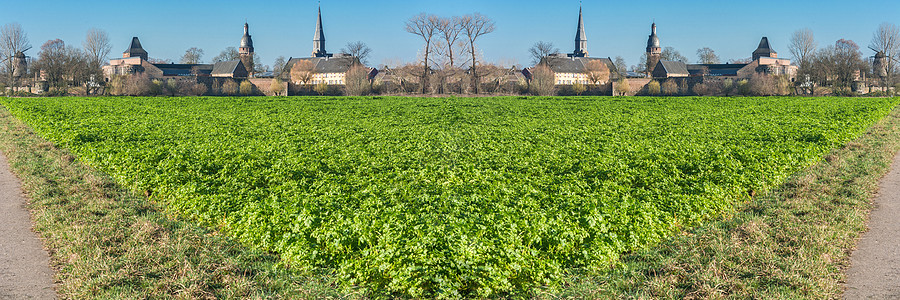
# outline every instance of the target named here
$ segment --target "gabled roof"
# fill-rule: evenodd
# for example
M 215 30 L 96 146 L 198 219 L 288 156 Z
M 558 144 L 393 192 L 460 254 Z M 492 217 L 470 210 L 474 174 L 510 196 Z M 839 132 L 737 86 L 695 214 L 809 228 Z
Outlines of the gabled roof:
M 682 75 L 682 74 L 686 76 L 690 74 L 685 63 L 680 61 L 672 61 L 660 60 L 655 69 L 656 70 L 661 68 L 666 74 L 673 75 Z
M 314 66 L 314 73 L 343 73 L 348 71 L 351 65 L 359 59 L 351 56 L 338 56 L 336 57 L 316 57 L 294 58 L 289 59 L 285 66 L 285 71 L 289 72 L 293 65 L 301 61 L 310 61 Z
M 232 75 L 240 68 L 244 68 L 241 60 L 234 60 L 228 61 L 216 62 L 213 66 L 211 73 L 212 76 Z

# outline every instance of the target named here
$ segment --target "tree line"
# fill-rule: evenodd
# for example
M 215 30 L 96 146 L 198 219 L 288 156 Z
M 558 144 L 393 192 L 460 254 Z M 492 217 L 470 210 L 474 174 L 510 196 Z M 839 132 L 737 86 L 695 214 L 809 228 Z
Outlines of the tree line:
M 520 68 L 514 61 L 493 63 L 486 61 L 478 45 L 482 39 L 495 31 L 496 25 L 492 19 L 479 13 L 456 16 L 444 16 L 422 13 L 411 17 L 404 24 L 406 32 L 419 38 L 422 44 L 415 59 L 410 63 L 386 62 L 379 72 L 389 72 L 395 79 L 395 84 L 374 83 L 367 76 L 366 66 L 372 51 L 363 41 L 350 42 L 340 51 L 357 59 L 346 76 L 345 94 L 357 95 L 375 93 L 464 94 L 495 93 L 509 93 L 555 94 L 559 92 L 556 82 L 548 80 L 554 73 L 539 67 L 541 59 L 560 52 L 552 43 L 540 41 L 528 49 L 536 77 L 525 83 L 515 79 Z M 874 33 L 867 48 L 884 55 L 879 65 L 870 57 L 864 56 L 860 46 L 851 40 L 841 39 L 820 48 L 811 29 L 799 29 L 792 34 L 788 48 L 798 69 L 797 77 L 788 88 L 791 94 L 849 94 L 860 92 L 857 85 L 868 82 L 880 88 L 880 92 L 891 93 L 900 89 L 897 74 L 900 70 L 900 30 L 896 24 L 884 23 Z M 16 54 L 32 48 L 27 35 L 19 24 L 11 23 L 0 27 L 0 79 L 1 88 L 19 86 L 25 78 L 40 78 L 45 81 L 49 91 L 62 93 L 77 89 L 77 93 L 102 94 L 114 92 L 115 86 L 103 80 L 102 66 L 108 61 L 111 48 L 108 34 L 101 29 L 90 29 L 79 47 L 55 39 L 44 42 L 35 57 L 27 57 L 28 69 L 22 77 L 13 76 L 16 69 Z M 254 64 L 255 73 L 271 71 L 278 80 L 291 79 L 302 84 L 308 83 L 313 71 L 312 65 L 296 64 L 289 70 L 285 69 L 286 59 L 279 55 L 271 65 Z M 643 73 L 650 68 L 645 52 L 638 63 L 629 67 L 623 57 L 617 56 L 613 61 L 618 78 L 625 78 L 628 72 Z M 696 62 L 702 64 L 716 64 L 724 62 L 712 48 L 704 47 L 696 50 Z M 188 64 L 204 63 L 205 50 L 191 46 L 180 58 L 179 63 Z M 211 63 L 241 59 L 236 47 L 227 47 L 211 59 Z M 664 47 L 660 59 L 689 63 L 689 59 L 673 47 Z M 592 82 L 600 82 L 604 72 L 611 72 L 604 65 L 590 67 Z M 773 78 L 765 80 L 778 86 L 772 88 L 780 91 L 783 79 Z M 572 86 L 566 93 L 581 94 L 583 86 Z M 750 57 L 727 60 L 731 63 L 750 63 Z M 150 63 L 174 63 L 167 59 L 149 58 Z M 318 92 L 331 90 L 326 87 L 312 87 Z M 708 86 L 701 86 L 698 90 L 715 90 Z M 258 55 L 254 53 L 254 62 L 260 62 Z M 165 90 L 166 82 L 159 89 Z

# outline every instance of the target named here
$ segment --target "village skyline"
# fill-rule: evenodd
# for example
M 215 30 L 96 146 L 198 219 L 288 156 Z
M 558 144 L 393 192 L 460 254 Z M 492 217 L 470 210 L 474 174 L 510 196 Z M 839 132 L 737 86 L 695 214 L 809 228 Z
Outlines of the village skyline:
M 900 10 L 900 3 L 893 1 L 856 1 L 849 7 L 841 1 L 797 1 L 787 4 L 763 1 L 755 4 L 711 3 L 691 1 L 675 4 L 653 1 L 638 4 L 586 1 L 582 4 L 588 51 L 592 57 L 624 57 L 629 67 L 639 64 L 652 21 L 658 23 L 662 47 L 673 47 L 692 62 L 697 60 L 696 49 L 710 47 L 724 61 L 747 58 L 762 36 L 768 36 L 774 48 L 788 58 L 787 44 L 792 31 L 803 28 L 811 28 L 820 46 L 830 45 L 840 38 L 853 40 L 863 48 L 864 56 L 874 55 L 866 47 L 875 28 L 882 22 L 894 22 Z M 5 23 L 18 22 L 28 33 L 34 48 L 26 54 L 34 57 L 45 41 L 59 38 L 70 45 L 80 45 L 88 29 L 96 27 L 109 32 L 114 56 L 127 48 L 132 36 L 139 36 L 151 57 L 177 62 L 188 48 L 195 47 L 205 50 L 201 61 L 209 61 L 226 47 L 237 47 L 245 20 L 249 23 L 261 65 L 271 65 L 276 57 L 309 57 L 316 18 L 317 1 L 285 2 L 235 9 L 237 2 L 193 3 L 160 2 L 157 9 L 143 9 L 141 14 L 112 13 L 111 11 L 130 11 L 141 7 L 101 1 L 86 5 L 57 1 L 40 1 L 26 3 L 0 12 L 0 17 Z M 433 1 L 415 2 L 389 1 L 376 4 L 362 1 L 333 2 L 324 0 L 321 4 L 328 51 L 336 53 L 349 42 L 362 41 L 372 49 L 369 65 L 375 66 L 414 62 L 422 45 L 420 39 L 404 31 L 404 21 L 421 12 L 445 16 L 478 12 L 493 19 L 498 29 L 478 42 L 486 61 L 505 65 L 531 66 L 528 50 L 537 41 L 550 42 L 563 53 L 572 51 L 579 1 L 557 2 L 550 5 L 536 1 L 462 1 L 455 4 Z M 170 10 L 162 8 L 170 4 L 177 7 Z M 46 17 L 72 15 L 80 17 Z

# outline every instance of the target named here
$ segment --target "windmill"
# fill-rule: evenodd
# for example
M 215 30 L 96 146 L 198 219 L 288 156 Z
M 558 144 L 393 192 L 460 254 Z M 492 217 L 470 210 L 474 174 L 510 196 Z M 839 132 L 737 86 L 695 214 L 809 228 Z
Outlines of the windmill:
M 878 50 L 871 46 L 868 48 L 877 53 L 872 57 L 873 74 L 879 78 L 882 82 L 882 86 L 885 86 L 888 80 L 890 80 L 889 75 L 889 70 L 888 69 L 889 65 L 888 60 L 895 62 L 898 62 L 894 57 L 890 57 L 886 55 L 883 51 Z
M 25 76 L 27 73 L 27 56 L 23 53 L 31 49 L 31 47 L 26 47 L 28 48 L 16 52 L 12 55 L 3 59 L 0 63 L 5 63 L 12 60 L 13 64 L 13 68 L 12 72 L 13 78 L 18 79 Z

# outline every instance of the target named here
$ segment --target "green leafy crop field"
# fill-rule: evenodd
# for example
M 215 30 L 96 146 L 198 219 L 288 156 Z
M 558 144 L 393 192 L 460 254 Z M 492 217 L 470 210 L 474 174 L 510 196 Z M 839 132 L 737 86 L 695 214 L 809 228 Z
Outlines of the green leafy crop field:
M 361 287 L 373 296 L 446 297 L 490 297 L 524 295 L 533 288 L 555 284 L 568 268 L 599 270 L 609 267 L 621 253 L 649 246 L 678 230 L 727 213 L 730 207 L 784 180 L 787 176 L 818 161 L 824 153 L 856 137 L 900 102 L 898 98 L 623 98 L 601 97 L 555 98 L 410 98 L 388 97 L 361 98 L 295 97 L 200 98 L 92 98 L 0 99 L 11 112 L 45 138 L 73 151 L 81 160 L 109 174 L 129 188 L 150 193 L 177 214 L 217 228 L 250 245 L 279 253 L 287 264 L 301 270 L 333 270 L 345 284 Z

